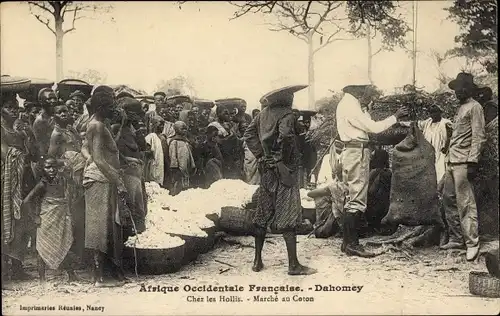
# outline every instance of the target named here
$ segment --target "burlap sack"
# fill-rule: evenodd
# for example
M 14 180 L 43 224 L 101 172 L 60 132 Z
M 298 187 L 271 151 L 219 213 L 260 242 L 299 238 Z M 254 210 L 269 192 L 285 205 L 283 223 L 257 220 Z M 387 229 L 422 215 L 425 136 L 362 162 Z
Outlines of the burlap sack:
M 406 138 L 402 141 L 394 148 L 392 160 L 392 172 L 389 213 L 382 219 L 382 224 L 401 224 L 409 226 L 428 225 L 438 225 L 442 227 L 444 225 L 438 207 L 438 196 L 436 178 L 436 173 L 434 165 L 435 159 L 434 149 L 430 143 L 426 141 L 423 134 L 418 128 L 416 123 L 412 123 L 410 130 Z

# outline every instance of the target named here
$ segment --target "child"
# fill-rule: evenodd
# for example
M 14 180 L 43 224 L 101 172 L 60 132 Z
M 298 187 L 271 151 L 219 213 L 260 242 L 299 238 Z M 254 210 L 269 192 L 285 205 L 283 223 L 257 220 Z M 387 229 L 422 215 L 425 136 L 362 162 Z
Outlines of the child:
M 192 150 L 187 138 L 188 127 L 183 121 L 178 121 L 174 124 L 175 136 L 170 141 L 168 147 L 169 147 L 170 169 L 170 174 L 172 183 L 170 195 L 176 195 L 182 191 L 190 187 L 190 178 L 195 168 L 195 163 L 192 154 Z
M 36 213 L 34 217 L 35 224 L 37 225 L 36 249 L 38 253 L 38 270 L 40 278 L 40 282 L 45 282 L 45 265 L 52 269 L 57 269 L 62 265 L 68 274 L 69 282 L 77 281 L 78 278 L 70 264 L 68 254 L 73 242 L 72 226 L 67 193 L 66 178 L 59 169 L 61 164 L 55 158 L 47 158 L 44 163 L 43 168 L 43 174 L 40 181 L 26 197 L 22 204 L 22 208 L 36 201 L 40 202 L 41 207 L 34 208 Z

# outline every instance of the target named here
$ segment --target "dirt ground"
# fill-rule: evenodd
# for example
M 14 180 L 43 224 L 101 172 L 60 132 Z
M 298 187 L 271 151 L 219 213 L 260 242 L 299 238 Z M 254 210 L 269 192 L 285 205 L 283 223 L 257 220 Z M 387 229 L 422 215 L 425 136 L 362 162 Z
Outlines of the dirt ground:
M 381 254 L 375 258 L 367 259 L 345 256 L 339 250 L 341 239 L 318 239 L 299 236 L 298 250 L 302 263 L 318 269 L 318 273 L 311 276 L 288 276 L 285 246 L 280 236 L 268 236 L 264 250 L 265 269 L 259 273 L 251 272 L 254 248 L 252 237 L 222 236 L 214 249 L 174 274 L 155 276 L 140 276 L 130 275 L 132 282 L 122 287 L 98 289 L 89 284 L 66 285 L 66 274 L 51 271 L 45 288 L 38 284 L 34 262 L 28 263 L 28 272 L 34 276 L 33 281 L 14 283 L 14 289 L 2 291 L 2 315 L 70 315 L 83 313 L 101 315 L 219 315 L 223 314 L 242 315 L 274 315 L 318 314 L 322 315 L 349 314 L 413 314 L 486 314 L 497 315 L 500 310 L 500 299 L 483 298 L 470 295 L 468 288 L 469 271 L 487 271 L 482 256 L 475 262 L 467 263 L 463 252 L 440 251 L 437 247 L 398 251 L 381 248 L 373 249 Z M 185 285 L 243 285 L 246 291 L 233 293 L 206 292 L 186 292 L 182 290 Z M 250 284 L 268 286 L 301 286 L 302 292 L 280 292 L 276 295 L 271 292 L 249 292 Z M 316 285 L 351 286 L 363 286 L 360 291 L 315 291 Z M 180 286 L 180 291 L 171 293 L 153 292 L 140 292 L 142 286 Z M 34 305 L 55 307 L 55 311 L 26 311 L 21 308 Z M 278 302 L 254 302 L 254 296 L 260 294 L 263 298 L 278 296 Z M 220 295 L 225 295 L 228 300 L 233 296 L 241 298 L 242 302 L 220 302 Z M 59 305 L 82 307 L 81 311 L 70 311 L 58 310 Z M 498 247 L 498 240 L 487 244 L 484 248 Z M 104 308 L 99 311 L 92 311 L 89 305 Z M 187 302 L 193 298 L 203 299 L 203 302 Z M 313 301 L 297 302 L 299 296 Z M 216 302 L 207 302 L 207 296 L 214 297 Z M 82 276 L 88 278 L 88 274 L 80 272 Z M 288 297 L 291 302 L 284 302 Z

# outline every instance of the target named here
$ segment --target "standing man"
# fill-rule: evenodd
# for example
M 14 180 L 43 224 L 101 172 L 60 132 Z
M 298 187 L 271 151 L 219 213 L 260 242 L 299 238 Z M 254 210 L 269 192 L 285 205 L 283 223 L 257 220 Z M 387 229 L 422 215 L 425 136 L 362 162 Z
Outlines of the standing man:
M 448 86 L 454 91 L 460 105 L 455 117 L 447 160 L 447 169 L 444 176 L 443 203 L 448 226 L 449 242 L 440 248 L 445 249 L 462 248 L 465 242 L 467 249 L 466 259 L 471 262 L 476 258 L 479 252 L 478 217 L 477 208 L 472 183 L 476 176 L 477 166 L 482 147 L 485 141 L 485 120 L 482 106 L 472 98 L 476 93 L 478 87 L 474 84 L 472 75 L 468 73 L 459 73 L 456 79 L 451 81 Z
M 46 156 L 48 151 L 50 142 L 51 135 L 54 127 L 54 123 L 52 119 L 53 111 L 58 102 L 55 92 L 49 88 L 44 88 L 39 91 L 38 98 L 40 104 L 42 108 L 42 110 L 36 118 L 33 124 L 33 130 L 35 138 L 39 147 L 41 157 Z
M 282 232 L 287 248 L 289 265 L 288 270 L 288 275 L 307 275 L 316 273 L 316 270 L 300 264 L 297 257 L 296 241 L 296 231 L 302 221 L 302 212 L 299 188 L 298 173 L 300 162 L 300 156 L 296 138 L 295 125 L 295 117 L 292 111 L 294 93 L 308 87 L 305 85 L 285 87 L 271 92 L 262 97 L 260 101 L 265 108 L 255 118 L 246 130 L 244 137 L 249 149 L 258 160 L 261 173 L 260 187 L 258 191 L 258 204 L 256 213 L 253 221 L 256 227 L 255 234 L 255 256 L 252 270 L 259 273 L 264 267 L 261 256 L 266 234 L 266 230 L 269 225 L 273 231 Z
M 345 252 L 348 256 L 373 257 L 374 254 L 366 251 L 363 246 L 359 244 L 359 234 L 361 215 L 366 211 L 369 179 L 370 150 L 368 146 L 368 133 L 380 133 L 391 127 L 401 118 L 408 114 L 408 110 L 404 108 L 399 108 L 394 115 L 377 122 L 372 120 L 370 116 L 362 107 L 369 108 L 376 91 L 374 86 L 366 84 L 364 85 L 351 85 L 343 88 L 344 95 L 338 105 L 336 112 L 337 128 L 339 137 L 345 147 L 341 157 L 343 181 L 347 188 L 348 192 L 344 209 L 345 214 L 343 227 L 344 231 L 341 251 Z
M 152 120 L 153 117 L 157 117 L 159 118 L 158 112 L 157 112 L 161 105 L 165 102 L 166 96 L 167 95 L 163 92 L 159 91 L 160 92 L 155 92 L 153 96 L 154 98 L 155 109 L 150 111 L 146 113 L 145 120 L 147 132 L 146 135 L 150 133 L 154 133 L 155 132 L 153 127 Z

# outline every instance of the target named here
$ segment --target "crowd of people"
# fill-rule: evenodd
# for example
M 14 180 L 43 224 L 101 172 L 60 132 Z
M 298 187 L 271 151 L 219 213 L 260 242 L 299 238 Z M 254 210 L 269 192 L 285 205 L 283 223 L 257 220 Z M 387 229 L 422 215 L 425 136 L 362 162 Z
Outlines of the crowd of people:
M 2 271 L 8 279 L 22 279 L 30 277 L 24 272 L 22 263 L 29 246 L 37 252 L 40 280 L 45 280 L 45 267 L 66 269 L 70 280 L 79 279 L 73 271 L 79 267 L 91 265 L 95 284 L 102 286 L 126 281 L 120 263 L 123 243 L 129 236 L 144 231 L 147 211 L 146 182 L 156 182 L 173 196 L 189 188 L 206 188 L 219 179 L 240 179 L 252 184 L 260 184 L 259 164 L 244 140 L 244 132 L 260 110 L 256 109 L 246 114 L 246 103 L 242 100 L 235 106 L 210 103 L 197 103 L 185 96 L 168 97 L 164 92 L 155 92 L 153 98 L 134 96 L 126 92 L 116 93 L 112 88 L 103 85 L 94 87 L 90 95 L 76 89 L 63 99 L 57 88 L 40 88 L 36 100 L 25 100 L 21 108 L 14 92 L 2 93 L 2 174 L 10 176 L 2 178 L 2 230 L 3 250 Z M 297 131 L 304 139 L 310 117 L 302 121 L 300 113 L 295 113 Z M 104 277 L 106 269 L 111 271 L 112 281 Z
M 173 196 L 192 187 L 207 188 L 220 178 L 239 179 L 260 186 L 255 195 L 257 207 L 254 223 L 256 227 L 254 271 L 263 270 L 262 250 L 267 228 L 283 233 L 289 256 L 289 275 L 311 274 L 317 271 L 299 264 L 296 251 L 296 231 L 303 222 L 300 191 L 308 182 L 317 162 L 316 151 L 306 138 L 313 113 L 305 114 L 292 109 L 294 93 L 307 86 L 289 86 L 266 94 L 261 100 L 261 109 L 248 114 L 244 101 L 235 107 L 202 105 L 182 96 L 168 98 L 164 92 L 154 93 L 154 109 L 148 98 L 137 98 L 125 92 L 116 94 L 112 88 L 103 85 L 94 87 L 90 95 L 78 90 L 72 92 L 66 100 L 60 98 L 57 89 L 43 88 L 38 91 L 37 100 L 26 100 L 21 108 L 14 92 L 2 92 L 1 112 L 2 176 L 2 271 L 6 279 L 29 279 L 22 266 L 29 245 L 37 251 L 40 280 L 45 281 L 45 267 L 66 269 L 70 281 L 78 280 L 75 268 L 91 266 L 95 286 L 115 286 L 127 281 L 121 264 L 123 244 L 128 237 L 144 231 L 147 209 L 146 182 L 156 182 Z M 401 108 L 393 115 L 382 121 L 373 121 L 367 113 L 373 100 L 372 85 L 351 85 L 343 89 L 344 95 L 336 110 L 338 137 L 330 153 L 332 164 L 326 185 L 308 193 L 313 197 L 327 197 L 323 202 L 330 210 L 314 226 L 330 229 L 336 221 L 344 239 L 341 250 L 348 255 L 372 257 L 358 242 L 364 219 L 380 230 L 380 221 L 387 210 L 390 183 L 389 156 L 382 148 L 369 145 L 368 133 L 380 133 L 399 122 L 403 125 L 409 109 Z M 470 75 L 461 73 L 450 85 L 461 104 L 454 122 L 442 118 L 442 109 L 437 105 L 431 108 L 429 119 L 416 123 L 435 150 L 436 183 L 440 183 L 448 227 L 442 249 L 467 247 L 467 260 L 473 260 L 478 252 L 477 209 L 470 183 L 484 140 L 484 127 L 498 112 L 491 104 L 491 97 L 475 101 L 478 89 Z M 105 271 L 110 271 L 111 278 L 105 277 Z

